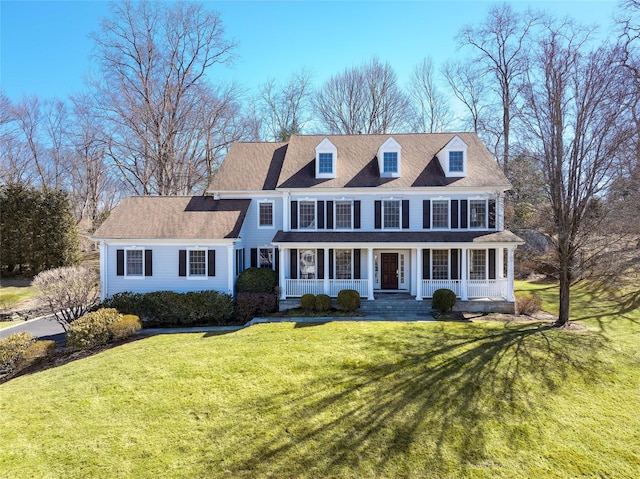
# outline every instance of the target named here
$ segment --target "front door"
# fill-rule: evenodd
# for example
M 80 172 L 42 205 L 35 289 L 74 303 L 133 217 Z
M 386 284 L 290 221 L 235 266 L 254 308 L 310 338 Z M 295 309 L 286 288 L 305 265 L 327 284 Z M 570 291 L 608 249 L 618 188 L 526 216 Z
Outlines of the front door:
M 398 253 L 382 253 L 381 258 L 382 268 L 381 266 L 382 274 L 381 289 L 385 290 L 398 289 Z

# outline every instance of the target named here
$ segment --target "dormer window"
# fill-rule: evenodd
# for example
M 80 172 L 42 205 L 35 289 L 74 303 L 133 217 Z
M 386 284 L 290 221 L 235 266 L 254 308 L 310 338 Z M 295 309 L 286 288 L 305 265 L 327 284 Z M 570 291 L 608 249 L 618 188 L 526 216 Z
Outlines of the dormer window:
M 437 155 L 438 159 L 446 177 L 465 177 L 467 174 L 467 145 L 460 137 L 456 135 L 445 146 Z
M 381 177 L 388 178 L 395 178 L 401 176 L 401 153 L 402 147 L 393 137 L 389 137 L 380 147 L 377 155 L 379 168 Z
M 316 149 L 315 168 L 316 178 L 336 178 L 337 168 L 337 149 L 333 143 L 327 138 L 325 138 L 316 146 L 315 151 Z

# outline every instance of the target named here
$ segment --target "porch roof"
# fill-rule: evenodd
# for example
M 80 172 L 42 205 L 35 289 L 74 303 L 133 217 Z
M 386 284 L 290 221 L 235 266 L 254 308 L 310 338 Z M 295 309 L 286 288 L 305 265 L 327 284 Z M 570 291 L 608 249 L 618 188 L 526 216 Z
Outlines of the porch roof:
M 277 232 L 272 241 L 274 244 L 291 243 L 357 243 L 361 244 L 374 243 L 497 243 L 524 244 L 523 240 L 510 231 L 504 231 L 487 233 L 486 231 L 464 231 L 460 232 L 452 231 L 348 231 L 295 231 L 285 232 L 281 230 Z

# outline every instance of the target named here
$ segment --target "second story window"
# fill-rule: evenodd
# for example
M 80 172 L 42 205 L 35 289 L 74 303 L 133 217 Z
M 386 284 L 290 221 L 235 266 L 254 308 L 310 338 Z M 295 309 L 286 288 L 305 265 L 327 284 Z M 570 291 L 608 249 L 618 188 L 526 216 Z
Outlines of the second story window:
M 299 204 L 299 229 L 315 229 L 316 226 L 315 221 L 316 204 L 312 201 L 301 201 Z
M 449 202 L 446 200 L 434 200 L 432 208 L 432 218 L 433 216 L 432 224 L 433 228 L 449 228 Z
M 259 227 L 273 227 L 273 203 L 264 201 L 259 203 Z
M 333 153 L 319 153 L 318 156 L 319 164 L 318 168 L 318 172 L 322 174 L 329 174 L 333 173 Z
M 383 157 L 383 163 L 384 173 L 398 173 L 398 156 L 397 152 L 384 152 Z
M 470 200 L 469 215 L 469 228 L 486 228 L 486 202 L 483 200 Z
M 463 151 L 449 151 L 449 172 L 463 172 L 464 170 L 463 155 Z
M 384 200 L 383 203 L 383 228 L 388 229 L 395 229 L 400 228 L 401 206 L 400 200 Z
M 335 229 L 352 229 L 352 205 L 351 201 L 335 201 Z

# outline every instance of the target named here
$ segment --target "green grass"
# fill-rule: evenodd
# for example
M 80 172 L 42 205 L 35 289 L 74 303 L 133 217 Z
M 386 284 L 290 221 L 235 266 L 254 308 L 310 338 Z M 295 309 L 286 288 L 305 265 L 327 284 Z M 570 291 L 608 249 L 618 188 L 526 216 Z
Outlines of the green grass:
M 136 341 L 56 368 L 17 378 L 0 386 L 0 477 L 15 478 L 101 477 L 250 478 L 263 477 L 288 478 L 597 477 L 640 478 L 640 310 L 581 288 L 575 292 L 574 311 L 587 328 L 581 331 L 552 330 L 538 323 L 472 322 L 391 323 L 341 322 L 322 324 L 263 324 L 225 335 L 197 334 L 163 335 Z M 518 289 L 535 289 L 551 310 L 554 302 L 554 286 L 518 283 Z
M 19 302 L 29 299 L 33 298 L 37 293 L 36 288 L 29 286 L 0 286 L 0 298 L 6 295 L 15 295 Z
M 24 322 L 23 320 L 19 320 L 17 321 L 0 321 L 0 329 L 6 328 L 13 325 L 25 323 Z

